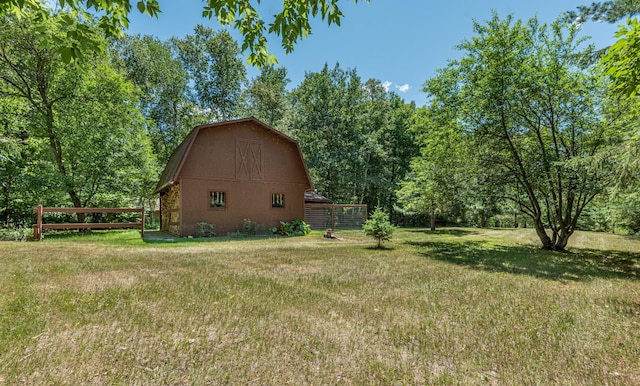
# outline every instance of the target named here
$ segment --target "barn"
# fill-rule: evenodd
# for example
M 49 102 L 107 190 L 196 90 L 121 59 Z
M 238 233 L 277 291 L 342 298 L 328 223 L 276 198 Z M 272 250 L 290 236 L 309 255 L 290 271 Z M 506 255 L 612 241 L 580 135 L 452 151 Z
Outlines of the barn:
M 181 236 L 197 236 L 198 223 L 214 224 L 218 236 L 240 230 L 245 219 L 270 227 L 278 227 L 280 221 L 290 221 L 294 219 L 305 219 L 305 192 L 314 189 L 297 142 L 293 139 L 253 117 L 196 126 L 174 152 L 162 174 L 155 192 L 160 194 L 161 231 Z

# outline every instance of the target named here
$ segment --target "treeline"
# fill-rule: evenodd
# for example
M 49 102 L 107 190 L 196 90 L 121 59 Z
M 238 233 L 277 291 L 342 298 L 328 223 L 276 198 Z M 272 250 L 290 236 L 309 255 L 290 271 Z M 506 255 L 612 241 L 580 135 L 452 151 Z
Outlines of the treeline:
M 99 39 L 105 48 L 75 47 L 86 55 L 65 65 L 58 53 L 67 46 L 70 31 L 55 19 L 70 16 L 60 13 L 43 18 L 27 13 L 22 17 L 4 16 L 0 29 L 0 218 L 4 227 L 30 226 L 33 206 L 127 206 L 153 203 L 152 189 L 172 152 L 195 125 L 253 115 L 298 140 L 318 193 L 341 203 L 362 203 L 386 209 L 394 222 L 407 225 L 461 224 L 483 226 L 530 226 L 536 228 L 545 248 L 562 249 L 575 229 L 640 231 L 640 198 L 637 187 L 637 100 L 616 93 L 594 50 L 581 42 L 576 27 L 558 22 L 547 26 L 534 19 L 523 21 L 497 17 L 475 25 L 475 37 L 460 44 L 461 59 L 452 62 L 424 84 L 430 103 L 419 108 L 386 89 L 378 79 L 361 80 L 356 70 L 328 64 L 316 72 L 308 72 L 300 85 L 291 85 L 284 67 L 265 66 L 254 79 L 248 79 L 239 44 L 227 33 L 198 25 L 190 35 L 164 41 L 148 36 L 126 36 L 120 39 Z M 99 37 L 102 32 L 91 24 L 77 19 L 75 27 Z
M 173 151 L 195 125 L 253 115 L 299 140 L 318 192 L 337 202 L 379 205 L 392 212 L 397 203 L 397 191 L 418 148 L 411 126 L 415 105 L 386 90 L 379 80 L 362 80 L 355 69 L 343 69 L 337 64 L 306 75 L 302 83 L 291 90 L 285 67 L 265 66 L 255 79 L 248 79 L 239 44 L 227 33 L 198 25 L 190 35 L 165 41 L 149 36 L 130 36 L 102 41 L 106 49 L 99 51 L 89 50 L 82 59 L 65 65 L 58 54 L 66 33 L 55 20 L 65 14 L 54 15 L 44 20 L 28 13 L 21 19 L 5 16 L 0 31 L 0 68 L 1 171 L 0 214 L 3 226 L 28 226 L 33 220 L 32 208 L 39 203 L 48 206 L 127 206 L 153 203 L 152 192 L 159 174 Z M 82 26 L 98 36 L 101 32 L 89 23 Z

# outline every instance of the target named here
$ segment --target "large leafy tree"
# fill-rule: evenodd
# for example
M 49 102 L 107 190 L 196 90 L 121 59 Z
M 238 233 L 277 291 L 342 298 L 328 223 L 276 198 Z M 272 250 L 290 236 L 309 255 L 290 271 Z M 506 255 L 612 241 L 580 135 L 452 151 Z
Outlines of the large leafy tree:
M 261 68 L 260 74 L 255 78 L 251 80 L 247 88 L 244 92 L 244 107 L 245 115 L 252 115 L 268 124 L 272 126 L 280 126 L 288 108 L 288 93 L 286 88 L 290 80 L 287 76 L 287 70 L 283 67 L 266 66 Z
M 502 20 L 495 14 L 486 24 L 474 23 L 476 36 L 458 46 L 463 52 L 463 58 L 453 62 L 435 78 L 426 82 L 425 89 L 438 104 L 456 107 L 459 121 L 477 140 L 476 146 L 483 146 L 488 149 L 482 162 L 486 167 L 512 179 L 517 189 L 509 196 L 533 222 L 544 249 L 563 250 L 576 228 L 577 222 L 584 209 L 605 187 L 610 173 L 605 162 L 598 165 L 594 162 L 598 155 L 620 136 L 608 118 L 615 117 L 615 112 L 607 112 L 601 78 L 584 66 L 585 58 L 592 57 L 589 48 L 581 50 L 576 28 L 556 23 L 549 25 L 541 24 L 534 18 L 527 22 L 515 21 L 510 17 Z
M 331 70 L 326 63 L 321 72 L 307 73 L 302 83 L 291 92 L 292 109 L 287 120 L 288 130 L 298 140 L 318 192 L 338 202 L 355 202 L 359 180 L 355 175 L 360 153 L 360 143 L 356 142 L 358 138 L 356 134 L 359 129 L 361 115 L 360 111 L 363 92 L 360 78 L 355 70 L 343 70 L 338 64 Z
M 189 74 L 192 81 L 196 101 L 199 107 L 209 112 L 214 120 L 226 120 L 235 116 L 240 106 L 240 94 L 246 75 L 246 70 L 240 56 L 241 52 L 236 42 L 227 31 L 214 31 L 210 28 L 199 25 L 195 27 L 193 35 L 188 35 L 183 39 L 172 39 L 177 48 L 179 57 Z
M 189 75 L 173 52 L 170 42 L 163 42 L 151 36 L 126 36 L 113 42 L 111 46 L 112 60 L 118 70 L 124 73 L 127 79 L 141 90 L 140 103 L 140 110 L 148 120 L 147 125 L 153 144 L 154 150 L 161 164 L 166 164 L 173 151 L 196 124 L 201 123 L 199 111 L 189 97 Z
M 84 73 L 73 98 L 65 99 L 55 111 L 56 117 L 55 125 L 61 147 L 62 162 L 67 173 L 64 177 L 65 185 L 77 192 L 77 198 L 72 201 L 73 206 L 103 206 L 132 205 L 136 200 L 150 196 L 155 183 L 158 171 L 150 140 L 144 126 L 144 118 L 137 107 L 138 93 L 134 86 L 112 68 L 106 58 L 92 66 L 90 70 Z
M 452 213 L 464 205 L 465 187 L 471 182 L 470 173 L 473 169 L 473 160 L 469 158 L 470 153 L 466 136 L 452 118 L 434 109 L 421 108 L 416 113 L 413 119 L 412 130 L 417 133 L 417 138 L 420 144 L 420 153 L 411 160 L 411 170 L 398 193 L 400 197 L 400 202 L 409 213 L 428 214 L 430 219 L 430 227 L 432 231 L 436 229 L 436 214 Z
M 360 181 L 359 203 L 365 203 L 371 206 L 384 208 L 392 217 L 397 199 L 396 191 L 409 170 L 409 163 L 412 157 L 418 153 L 418 147 L 415 138 L 415 132 L 410 129 L 410 124 L 415 108 L 415 104 L 406 104 L 400 97 L 393 93 L 389 93 L 379 80 L 369 79 L 363 85 L 364 97 L 361 103 L 361 122 L 356 133 L 360 140 L 359 160 L 356 178 Z
M 115 196 L 128 199 L 142 196 L 156 172 L 143 124 L 143 119 L 138 109 L 138 95 L 132 84 L 127 82 L 112 68 L 104 55 L 96 56 L 80 65 L 63 65 L 57 56 L 55 46 L 63 32 L 58 30 L 55 18 L 41 20 L 38 16 L 25 15 L 20 19 L 4 16 L 0 29 L 0 93 L 8 103 L 20 108 L 20 115 L 4 115 L 14 129 L 7 132 L 31 147 L 30 154 L 23 152 L 22 157 L 28 162 L 41 164 L 39 169 L 31 169 L 48 189 L 66 195 L 66 202 L 54 201 L 49 204 L 71 203 L 76 208 L 96 203 L 98 198 L 106 203 L 112 203 Z M 33 31 L 47 27 L 52 33 L 48 36 Z
M 202 17 L 215 18 L 223 26 L 230 25 L 243 36 L 242 49 L 249 50 L 248 63 L 262 65 L 277 63 L 275 57 L 268 52 L 266 33 L 273 33 L 281 37 L 281 44 L 287 53 L 292 52 L 296 42 L 308 36 L 312 29 L 310 19 L 317 17 L 327 21 L 329 25 L 335 24 L 340 25 L 343 14 L 339 7 L 340 0 L 291 0 L 282 2 L 282 9 L 266 22 L 260 15 L 260 0 L 205 0 L 203 8 Z M 90 19 L 97 15 L 99 25 L 107 37 L 119 37 L 128 26 L 128 17 L 134 3 L 130 0 L 59 0 L 54 2 L 70 14 L 79 14 L 85 19 Z M 101 46 L 100 38 L 75 18 L 70 17 L 53 18 L 58 27 L 69 31 L 64 45 L 58 47 L 66 62 L 83 57 L 88 47 L 93 51 Z M 46 6 L 52 3 L 41 0 L 5 0 L 0 3 L 0 16 L 5 15 L 19 16 L 26 12 L 39 12 L 41 20 L 51 17 Z M 161 12 L 158 0 L 139 0 L 135 4 L 139 12 L 157 18 Z
M 638 59 L 640 55 L 640 22 L 634 16 L 640 14 L 640 2 L 633 0 L 614 0 L 602 2 L 595 2 L 588 6 L 579 7 L 576 11 L 567 12 L 567 19 L 574 20 L 581 22 L 589 20 L 598 21 L 602 20 L 613 23 L 627 18 L 626 23 L 620 26 L 616 35 L 617 41 L 611 46 L 606 49 L 600 60 L 600 66 L 604 74 L 610 79 L 615 94 L 622 98 L 629 98 L 624 102 L 631 106 L 629 113 L 625 115 L 625 125 L 628 129 L 624 144 L 615 151 L 615 157 L 618 162 L 616 172 L 618 180 L 611 194 L 618 202 L 620 197 L 631 197 L 638 188 L 639 182 L 637 176 L 640 172 L 640 130 L 637 123 L 637 96 L 640 89 L 640 63 Z M 618 212 L 616 203 L 608 212 L 611 213 Z M 608 202 L 616 202 L 615 199 Z M 632 213 L 628 210 L 624 213 Z
M 387 92 L 380 81 L 371 79 L 363 83 L 355 70 L 344 70 L 338 64 L 332 69 L 326 64 L 321 72 L 307 73 L 304 80 L 290 95 L 292 107 L 285 119 L 288 130 L 300 143 L 306 161 L 318 192 L 338 202 L 367 204 L 373 207 L 380 206 L 386 208 L 391 213 L 397 200 L 396 191 L 408 170 L 410 160 L 417 148 L 408 123 L 415 109 L 414 105 L 405 103 L 397 95 Z

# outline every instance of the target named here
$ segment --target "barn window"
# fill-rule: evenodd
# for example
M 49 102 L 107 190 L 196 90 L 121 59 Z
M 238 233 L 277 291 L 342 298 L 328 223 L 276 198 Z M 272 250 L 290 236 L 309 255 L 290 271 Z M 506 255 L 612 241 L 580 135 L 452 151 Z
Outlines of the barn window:
M 284 208 L 285 206 L 285 195 L 282 193 L 275 193 L 273 194 L 272 195 L 272 208 Z
M 226 206 L 225 196 L 225 192 L 221 191 L 211 191 L 210 194 L 210 208 L 225 208 Z

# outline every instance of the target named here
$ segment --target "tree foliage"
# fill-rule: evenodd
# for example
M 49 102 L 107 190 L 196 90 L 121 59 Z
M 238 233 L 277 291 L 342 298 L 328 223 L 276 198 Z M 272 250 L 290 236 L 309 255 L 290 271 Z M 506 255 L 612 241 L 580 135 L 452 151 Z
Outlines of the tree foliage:
M 379 81 L 371 80 L 363 83 L 355 70 L 343 70 L 338 64 L 331 70 L 327 64 L 320 72 L 307 73 L 302 83 L 291 92 L 291 109 L 286 119 L 288 131 L 298 140 L 318 192 L 338 202 L 367 204 L 371 206 L 386 206 L 390 213 L 396 201 L 396 188 L 408 170 L 408 163 L 417 148 L 408 129 L 407 122 L 415 107 L 406 104 L 396 96 L 387 92 Z
M 138 109 L 138 94 L 134 87 L 113 69 L 105 56 L 96 56 L 82 64 L 63 65 L 56 54 L 53 41 L 65 33 L 56 29 L 55 19 L 39 20 L 36 14 L 34 20 L 26 15 L 21 19 L 6 17 L 0 29 L 0 93 L 7 105 L 2 118 L 6 123 L 5 135 L 12 137 L 20 146 L 20 156 L 13 165 L 18 166 L 24 175 L 19 179 L 5 180 L 8 186 L 34 192 L 28 205 L 70 203 L 77 208 L 100 202 L 107 204 L 142 196 L 148 193 L 157 170 L 143 125 L 143 118 Z M 48 38 L 33 31 L 43 26 L 37 23 L 47 23 L 52 33 Z M 48 189 L 51 193 L 42 195 L 37 193 Z M 36 184 L 47 188 L 32 188 Z M 10 213 L 17 208 L 7 208 Z
M 113 64 L 141 91 L 139 109 L 147 119 L 146 125 L 156 154 L 161 165 L 166 163 L 173 151 L 182 141 L 194 126 L 202 122 L 206 117 L 199 113 L 200 109 L 189 97 L 189 75 L 178 58 L 174 55 L 173 47 L 169 41 L 162 41 L 150 36 L 132 36 L 126 35 L 111 44 L 110 50 Z
M 613 81 L 615 91 L 625 96 L 632 97 L 636 96 L 640 87 L 640 65 L 637 58 L 640 53 L 640 22 L 636 18 L 627 20 L 627 25 L 621 25 L 616 35 L 617 41 L 611 46 L 607 50 L 605 54 L 601 59 L 601 64 L 606 75 L 608 75 Z
M 280 126 L 288 108 L 288 93 L 286 88 L 290 80 L 287 76 L 287 70 L 283 67 L 266 66 L 261 68 L 260 74 L 250 82 L 247 88 L 244 92 L 245 104 L 244 109 L 247 115 L 254 116 L 271 126 Z
M 564 19 L 568 22 L 582 23 L 589 20 L 596 21 L 604 21 L 612 23 L 633 15 L 640 13 L 640 3 L 636 0 L 610 0 L 612 1 L 595 2 L 587 6 L 580 6 L 575 10 L 566 12 Z
M 563 250 L 583 210 L 602 189 L 602 184 L 610 174 L 610 168 L 594 166 L 595 157 L 620 136 L 609 120 L 618 117 L 615 113 L 606 111 L 603 86 L 596 74 L 583 66 L 584 58 L 590 57 L 589 49 L 581 49 L 576 29 L 557 23 L 550 25 L 541 24 L 534 18 L 525 23 L 508 17 L 502 21 L 496 14 L 484 25 L 477 23 L 473 26 L 477 36 L 460 44 L 463 55 L 462 59 L 453 62 L 434 79 L 427 82 L 425 88 L 441 106 L 456 106 L 459 122 L 476 137 L 475 146 L 488 149 L 482 162 L 486 167 L 511 178 L 515 188 L 509 196 L 533 222 L 544 248 Z
M 464 206 L 465 188 L 469 183 L 470 172 L 473 168 L 467 139 L 458 125 L 453 121 L 442 115 L 435 109 L 420 108 L 414 116 L 412 128 L 416 133 L 421 147 L 420 154 L 411 160 L 411 171 L 399 191 L 400 201 L 406 210 L 412 213 L 428 214 L 430 218 L 430 225 L 432 232 L 436 227 L 436 213 L 455 212 L 457 208 Z
M 385 212 L 382 208 L 378 207 L 374 211 L 371 216 L 363 225 L 363 229 L 366 235 L 375 238 L 377 241 L 377 248 L 380 248 L 383 241 L 390 241 L 396 227 L 392 225 L 389 220 L 389 214 Z
M 282 2 L 282 10 L 275 14 L 272 20 L 264 20 L 260 14 L 260 0 L 206 0 L 203 7 L 202 16 L 210 19 L 214 18 L 223 26 L 231 26 L 243 36 L 242 50 L 249 50 L 248 63 L 261 66 L 277 63 L 276 59 L 267 49 L 267 33 L 273 33 L 280 36 L 282 46 L 288 54 L 292 52 L 295 44 L 301 39 L 306 38 L 312 30 L 310 19 L 318 17 L 330 24 L 340 25 L 343 14 L 339 7 L 339 0 L 295 0 Z M 82 20 L 92 20 L 97 17 L 97 22 L 106 37 L 120 37 L 129 25 L 129 16 L 133 4 L 131 0 L 59 0 L 54 3 L 69 15 L 80 15 Z M 97 52 L 103 44 L 101 38 L 75 17 L 66 16 L 61 18 L 53 18 L 58 28 L 67 31 L 67 38 L 58 50 L 65 62 L 86 57 L 86 52 Z M 0 3 L 0 15 L 19 17 L 28 12 L 38 12 L 40 19 L 50 19 L 51 15 L 47 7 L 49 3 L 38 0 L 5 0 Z M 158 0 L 140 0 L 135 3 L 138 12 L 157 18 L 161 12 Z
M 193 35 L 188 35 L 183 39 L 174 38 L 173 41 L 177 49 L 179 58 L 193 81 L 193 86 L 196 102 L 199 106 L 207 111 L 214 120 L 227 120 L 235 116 L 240 106 L 240 99 L 241 88 L 245 80 L 246 70 L 240 57 L 240 51 L 237 44 L 227 31 L 214 31 L 210 28 L 199 25 L 195 27 Z

